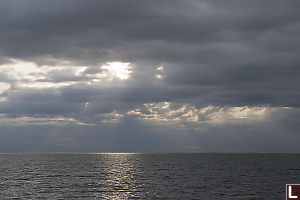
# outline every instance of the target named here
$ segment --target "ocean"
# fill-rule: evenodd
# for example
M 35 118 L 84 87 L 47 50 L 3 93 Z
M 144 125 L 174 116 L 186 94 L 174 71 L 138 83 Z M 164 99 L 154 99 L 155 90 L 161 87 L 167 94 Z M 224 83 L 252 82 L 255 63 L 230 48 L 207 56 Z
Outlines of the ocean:
M 300 154 L 219 154 L 185 153 L 157 153 L 125 154 L 107 153 L 103 154 L 57 153 L 19 153 L 15 154 L 0 154 L 0 199 L 173 199 L 199 199 L 210 200 L 219 199 L 237 200 L 264 199 L 281 200 L 285 199 L 285 184 L 292 183 L 300 183 Z

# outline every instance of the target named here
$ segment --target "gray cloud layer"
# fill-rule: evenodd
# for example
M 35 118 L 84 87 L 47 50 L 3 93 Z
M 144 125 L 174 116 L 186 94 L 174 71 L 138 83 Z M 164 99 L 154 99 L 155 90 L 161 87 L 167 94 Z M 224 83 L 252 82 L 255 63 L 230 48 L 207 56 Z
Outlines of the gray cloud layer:
M 295 125 L 299 122 L 300 74 L 300 36 L 300 1 L 267 0 L 263 1 L 219 1 L 215 0 L 199 1 L 190 0 L 154 1 L 88 1 L 0 1 L 0 82 L 9 88 L 0 92 L 1 133 L 0 151 L 39 151 L 43 150 L 104 151 L 300 151 L 295 142 L 299 140 L 299 128 Z M 173 106 L 191 105 L 195 107 L 199 122 L 202 116 L 199 112 L 208 106 L 215 106 L 214 115 L 224 114 L 223 108 L 246 107 L 268 107 L 268 115 L 260 121 L 239 121 L 219 123 L 181 122 L 184 129 L 174 128 L 165 114 L 166 122 L 150 124 L 144 121 L 145 116 L 161 117 L 159 108 L 158 114 L 148 110 L 134 115 L 126 114 L 138 108 L 143 110 L 146 103 L 171 102 Z M 133 70 L 128 80 L 120 80 L 115 77 L 110 77 L 102 66 L 111 61 L 130 62 Z M 53 124 L 32 124 L 33 120 L 49 119 Z M 27 121 L 19 125 L 12 126 L 12 120 Z M 48 87 L 28 86 L 42 83 L 52 84 Z M 62 125 L 57 118 L 64 118 L 68 125 Z M 26 63 L 32 68 L 30 72 L 24 67 Z M 101 123 L 107 120 L 116 120 L 112 123 Z M 18 72 L 18 68 L 23 68 L 26 72 Z M 157 70 L 158 66 L 164 66 L 162 71 Z M 162 75 L 159 79 L 155 78 L 156 74 Z M 183 110 L 182 115 L 186 114 L 189 110 Z M 269 113 L 282 116 L 277 118 Z M 79 123 L 93 124 L 93 126 L 84 125 Z M 290 107 L 288 111 L 281 107 Z M 229 110 L 225 112 L 240 112 Z

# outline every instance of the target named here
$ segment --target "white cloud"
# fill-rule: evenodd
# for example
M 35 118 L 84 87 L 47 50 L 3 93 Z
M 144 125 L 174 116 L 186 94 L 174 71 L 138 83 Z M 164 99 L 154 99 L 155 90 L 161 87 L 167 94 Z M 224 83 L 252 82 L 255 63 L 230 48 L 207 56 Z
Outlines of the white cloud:
M 132 72 L 132 68 L 130 63 L 117 62 L 109 62 L 105 65 L 101 66 L 102 71 L 100 70 L 97 72 L 92 74 L 84 73 L 88 68 L 87 66 L 72 65 L 72 63 L 64 60 L 57 61 L 57 65 L 37 65 L 36 63 L 17 59 L 10 59 L 8 63 L 0 65 L 0 73 L 4 75 L 7 78 L 4 81 L 11 83 L 16 87 L 25 88 L 55 88 L 72 85 L 77 83 L 81 83 L 92 84 L 107 80 L 111 81 L 116 78 L 120 80 L 127 80 Z M 0 93 L 7 89 L 7 83 L 1 83 L 0 88 Z
M 114 111 L 110 113 L 103 114 L 100 116 L 104 118 L 104 119 L 100 121 L 103 123 L 118 123 L 124 116 L 124 115 L 115 111 Z
M 10 88 L 10 84 L 8 83 L 0 82 L 0 94 L 4 92 L 5 91 Z
M 45 117 L 37 116 L 39 117 L 22 116 L 13 118 L 9 118 L 4 115 L 5 114 L 0 114 L 0 125 L 22 126 L 27 125 L 53 125 L 58 126 L 70 124 L 74 124 L 82 126 L 93 126 L 96 124 L 87 123 L 77 120 L 73 118 L 67 117 L 58 116 L 52 117 Z
M 164 71 L 164 67 L 162 66 L 160 66 L 156 68 L 156 72 L 155 77 L 157 79 L 163 79 L 164 77 L 163 73 Z
M 188 104 L 176 104 L 168 102 L 162 102 L 160 103 L 150 103 L 144 104 L 144 108 L 139 108 L 128 111 L 127 114 L 137 116 L 138 119 L 147 121 L 166 122 L 177 122 L 206 123 L 212 123 L 216 124 L 232 122 L 239 122 L 252 121 L 263 120 L 272 110 L 281 108 L 261 107 L 250 107 L 246 106 L 234 107 L 227 107 L 209 106 L 201 108 L 196 108 L 195 106 Z
M 121 80 L 124 80 L 129 79 L 130 75 L 132 72 L 132 68 L 130 64 L 131 63 L 115 62 L 108 62 L 107 65 L 102 66 L 101 69 L 105 71 L 101 73 L 103 76 L 108 78 L 112 80 L 112 79 L 117 78 Z

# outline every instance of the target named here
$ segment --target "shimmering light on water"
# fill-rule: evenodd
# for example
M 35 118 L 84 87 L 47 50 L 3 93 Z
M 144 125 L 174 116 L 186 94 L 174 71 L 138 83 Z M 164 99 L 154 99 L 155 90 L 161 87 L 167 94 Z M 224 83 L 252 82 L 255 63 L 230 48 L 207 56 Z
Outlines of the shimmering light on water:
M 300 157 L 296 154 L 120 154 L 116 153 L 96 154 L 63 154 L 59 153 L 45 154 L 30 154 L 0 154 L 0 199 L 24 198 L 30 199 L 129 199 L 217 199 L 239 200 L 244 199 L 285 199 L 285 183 L 299 183 L 300 171 Z

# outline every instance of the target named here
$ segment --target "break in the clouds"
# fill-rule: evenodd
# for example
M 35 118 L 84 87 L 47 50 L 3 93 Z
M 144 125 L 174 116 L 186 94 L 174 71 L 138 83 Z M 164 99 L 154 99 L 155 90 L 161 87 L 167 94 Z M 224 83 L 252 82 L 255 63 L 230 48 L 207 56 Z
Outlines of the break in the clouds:
M 269 0 L 239 1 L 197 0 L 147 1 L 134 0 L 126 1 L 68 1 L 7 1 L 0 2 L 0 151 L 132 151 L 143 152 L 151 151 L 242 152 L 300 152 L 300 106 L 299 102 L 300 94 L 300 24 L 300 1 Z

